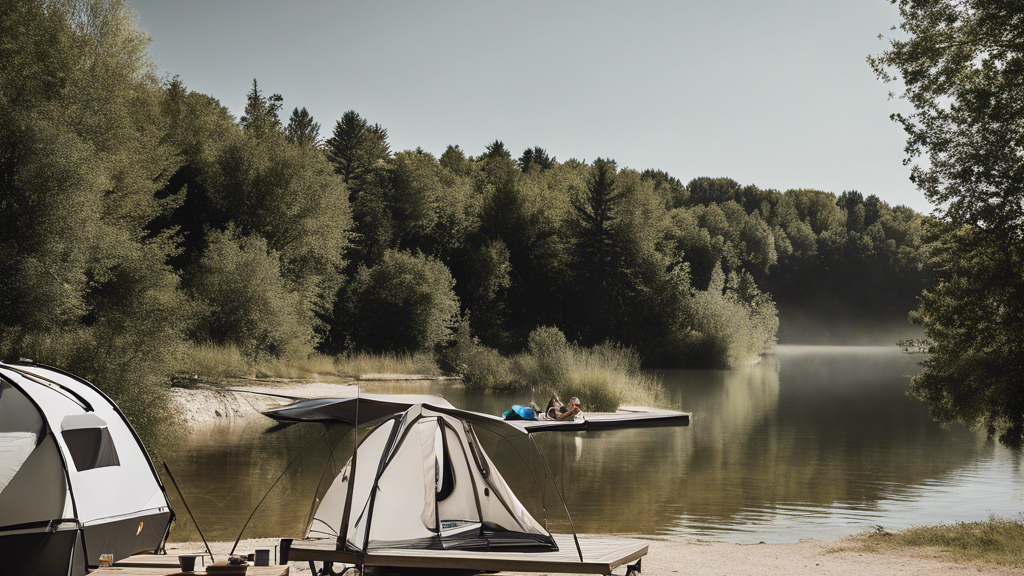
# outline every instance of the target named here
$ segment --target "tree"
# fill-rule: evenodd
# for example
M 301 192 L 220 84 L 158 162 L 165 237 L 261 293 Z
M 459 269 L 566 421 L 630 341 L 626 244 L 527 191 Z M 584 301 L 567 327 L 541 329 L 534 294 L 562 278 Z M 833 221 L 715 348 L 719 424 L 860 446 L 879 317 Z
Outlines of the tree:
M 285 131 L 286 136 L 289 142 L 298 146 L 314 148 L 320 145 L 320 124 L 316 122 L 304 106 L 302 109 L 294 108 Z
M 205 313 L 193 332 L 198 340 L 237 345 L 250 358 L 273 356 L 304 356 L 312 350 L 313 334 L 311 313 L 306 306 L 302 295 L 283 277 L 279 253 L 269 249 L 266 241 L 257 235 L 241 237 L 233 227 L 225 231 L 212 233 L 197 274 L 192 283 L 192 292 L 205 307 Z
M 251 91 L 247 95 L 247 102 L 245 108 L 245 113 L 240 120 L 240 125 L 249 133 L 257 137 L 262 137 L 273 131 L 281 130 L 281 121 L 278 113 L 282 108 L 283 97 L 278 93 L 265 98 L 258 87 L 257 81 L 254 77 Z
M 24 356 L 71 370 L 102 385 L 135 419 L 159 405 L 159 390 L 184 345 L 191 307 L 178 289 L 178 277 L 165 262 L 175 248 L 171 235 L 147 231 L 146 224 L 173 208 L 177 198 L 156 197 L 180 162 L 165 138 L 169 124 L 162 113 L 163 94 L 147 51 L 148 36 L 138 28 L 136 16 L 124 0 L 56 1 L 16 0 L 0 3 L 0 187 L 0 209 L 7 217 L 0 233 L 0 357 Z
M 348 315 L 349 339 L 351 347 L 378 352 L 388 351 L 413 352 L 428 350 L 451 339 L 459 311 L 459 302 L 453 290 L 454 281 L 444 264 L 432 258 L 398 251 L 386 251 L 378 265 L 360 268 L 348 291 Z
M 1024 127 L 1024 3 L 993 0 L 893 0 L 899 5 L 905 39 L 890 39 L 888 50 L 867 60 L 882 81 L 901 80 L 905 88 L 901 96 L 913 106 L 913 113 L 892 115 L 907 134 L 907 163 L 926 160 L 913 166 L 911 178 L 934 205 L 939 221 L 930 228 L 937 242 L 935 263 L 939 277 L 933 288 L 924 292 L 913 318 L 922 324 L 931 343 L 931 355 L 922 362 L 923 371 L 911 381 L 911 394 L 928 402 L 933 416 L 941 422 L 959 421 L 969 426 L 982 426 L 1009 446 L 1019 448 L 1024 440 L 1024 237 L 1024 156 L 1021 140 Z
M 556 162 L 556 158 L 548 155 L 545 149 L 538 146 L 526 149 L 518 160 L 518 164 L 521 170 L 525 172 L 529 170 L 531 166 L 536 166 L 543 170 L 550 169 Z
M 336 123 L 331 137 L 325 143 L 329 160 L 334 164 L 336 172 L 341 175 L 351 191 L 356 192 L 361 189 L 364 178 L 377 162 L 389 159 L 391 154 L 387 138 L 387 130 L 378 124 L 371 125 L 354 110 L 348 110 Z
M 573 238 L 572 261 L 575 276 L 574 283 L 578 292 L 574 298 L 576 310 L 574 316 L 580 327 L 584 341 L 589 344 L 599 343 L 618 331 L 616 325 L 621 319 L 619 313 L 623 308 L 620 304 L 627 296 L 621 291 L 625 288 L 621 275 L 626 264 L 625 255 L 616 240 L 613 225 L 618 215 L 617 210 L 625 194 L 616 187 L 617 168 L 614 161 L 598 158 L 593 164 L 588 185 L 572 201 L 573 215 L 571 233 Z
M 497 159 L 506 159 L 511 160 L 511 153 L 505 146 L 503 142 L 499 140 L 495 140 L 495 141 L 487 145 L 484 153 L 480 156 L 480 160 Z

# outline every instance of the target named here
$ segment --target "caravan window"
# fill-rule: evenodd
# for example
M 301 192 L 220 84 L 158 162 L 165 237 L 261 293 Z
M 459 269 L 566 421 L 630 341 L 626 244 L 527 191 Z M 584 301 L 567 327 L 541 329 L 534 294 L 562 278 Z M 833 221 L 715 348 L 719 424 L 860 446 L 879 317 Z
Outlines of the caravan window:
M 67 416 L 63 421 L 61 434 L 74 462 L 76 468 L 79 472 L 109 466 L 119 466 L 119 459 L 111 436 L 105 422 L 94 414 L 87 413 L 78 415 Z

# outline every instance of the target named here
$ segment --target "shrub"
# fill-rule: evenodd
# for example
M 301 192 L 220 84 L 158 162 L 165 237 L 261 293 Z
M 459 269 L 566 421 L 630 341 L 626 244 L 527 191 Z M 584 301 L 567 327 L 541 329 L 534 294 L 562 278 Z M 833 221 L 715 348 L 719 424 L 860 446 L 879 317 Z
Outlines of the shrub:
M 222 378 L 240 378 L 251 377 L 253 373 L 251 360 L 245 356 L 237 345 L 231 344 L 199 343 L 188 347 L 178 371 L 188 375 L 194 375 L 217 379 Z
M 253 359 L 272 355 L 280 357 L 303 357 L 311 353 L 314 338 L 311 317 L 300 294 L 292 290 L 282 276 L 277 252 L 268 250 L 266 241 L 258 236 L 237 237 L 233 230 L 211 233 L 208 247 L 200 262 L 200 268 L 193 281 L 192 292 L 208 308 L 196 330 L 196 340 L 236 346 L 248 357 Z
M 395 251 L 387 251 L 378 265 L 361 268 L 349 288 L 347 305 L 349 345 L 356 349 L 377 352 L 414 352 L 432 349 L 436 345 L 449 341 L 459 310 L 459 302 L 454 292 L 454 281 L 446 266 L 435 258 Z
M 471 334 L 469 320 L 467 318 L 460 321 L 453 345 L 441 353 L 441 359 L 451 372 L 461 375 L 467 389 L 487 390 L 510 389 L 521 387 L 522 382 L 517 379 L 512 360 L 505 357 L 495 350 L 484 346 Z
M 467 388 L 486 390 L 531 390 L 542 395 L 538 404 L 546 403 L 551 394 L 556 394 L 565 402 L 573 396 L 579 397 L 584 411 L 614 411 L 622 404 L 652 405 L 658 402 L 659 378 L 642 370 L 640 356 L 634 349 L 609 343 L 587 348 L 568 343 L 561 331 L 553 327 L 542 327 L 534 330 L 529 337 L 529 352 L 508 358 L 481 344 L 470 334 L 468 321 L 462 321 L 454 345 L 442 354 L 452 370 L 462 375 Z

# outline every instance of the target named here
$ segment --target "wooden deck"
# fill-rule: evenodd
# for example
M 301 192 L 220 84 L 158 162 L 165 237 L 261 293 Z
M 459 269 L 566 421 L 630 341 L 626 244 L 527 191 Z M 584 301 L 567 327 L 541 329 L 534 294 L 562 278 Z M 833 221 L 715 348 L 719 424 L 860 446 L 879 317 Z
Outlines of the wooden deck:
M 642 541 L 603 536 L 583 536 L 579 538 L 584 560 L 581 562 L 571 535 L 553 535 L 560 549 L 554 552 L 497 552 L 446 550 L 412 550 L 390 549 L 362 554 L 336 551 L 334 540 L 293 540 L 287 556 L 289 561 L 326 561 L 373 566 L 442 569 L 462 569 L 486 571 L 504 571 L 610 575 L 614 569 L 636 561 L 648 553 L 648 544 Z
M 114 566 L 99 568 L 89 573 L 99 576 L 163 576 L 181 574 L 180 568 L 176 554 L 157 555 L 153 554 L 141 554 L 117 561 Z M 248 565 L 246 572 L 246 576 L 287 576 L 289 572 L 288 566 L 279 565 L 259 566 Z M 197 558 L 194 572 L 186 573 L 201 576 L 207 574 L 202 558 Z M 205 557 L 206 564 L 210 562 L 209 557 Z
M 145 567 L 123 566 L 102 567 L 92 571 L 89 575 L 104 576 L 167 576 L 183 574 L 177 564 L 173 568 L 167 567 Z M 248 566 L 245 576 L 287 576 L 289 572 L 288 566 L 268 566 L 264 567 Z M 203 567 L 197 566 L 195 572 L 183 573 L 191 576 L 205 576 L 207 573 Z

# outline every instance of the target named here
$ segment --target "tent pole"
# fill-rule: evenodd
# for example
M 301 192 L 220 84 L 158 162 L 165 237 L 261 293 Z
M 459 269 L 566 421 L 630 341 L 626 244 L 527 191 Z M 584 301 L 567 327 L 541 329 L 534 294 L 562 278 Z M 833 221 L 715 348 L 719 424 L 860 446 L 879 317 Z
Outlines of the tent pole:
M 539 457 L 544 465 L 545 472 L 550 479 L 555 490 L 562 504 L 567 516 L 573 536 L 575 545 L 581 562 L 584 562 L 584 558 L 582 553 L 577 534 L 565 501 L 554 480 L 550 473 L 546 460 L 540 451 L 532 434 L 529 435 L 530 440 L 537 449 Z
M 372 518 L 378 485 L 392 451 L 394 449 L 406 420 L 407 411 L 398 419 L 394 427 L 382 453 L 382 458 L 378 465 L 378 469 L 371 485 L 366 515 L 366 525 L 363 546 L 363 554 L 367 552 L 372 526 Z
M 258 503 L 246 521 L 239 533 L 229 554 L 229 556 L 233 554 L 238 545 L 246 527 L 253 517 L 258 509 L 269 495 L 273 489 L 297 460 L 302 457 L 307 450 L 322 437 L 326 434 L 326 427 L 324 432 L 308 444 L 287 464 L 285 468 Z
M 211 562 L 215 562 L 215 559 L 204 536 L 189 507 L 183 493 L 177 484 L 166 462 L 162 462 L 164 467 L 175 488 L 181 497 L 186 510 L 196 526 L 198 532 L 206 547 L 207 551 L 211 558 Z
M 353 424 L 353 444 L 351 462 L 349 474 L 345 505 L 343 512 L 341 528 L 336 548 L 343 550 L 347 547 L 347 534 L 350 520 L 352 500 L 354 493 L 354 487 L 357 463 L 358 434 L 359 426 L 359 390 L 357 384 L 355 410 L 355 418 Z

